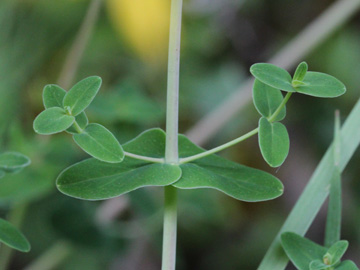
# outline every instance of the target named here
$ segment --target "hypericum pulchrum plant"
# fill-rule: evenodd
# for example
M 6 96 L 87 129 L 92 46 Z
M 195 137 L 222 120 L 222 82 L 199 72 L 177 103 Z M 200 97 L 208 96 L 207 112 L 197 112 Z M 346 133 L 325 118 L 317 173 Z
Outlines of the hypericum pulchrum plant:
M 338 79 L 326 74 L 309 71 L 305 61 L 298 66 L 293 77 L 285 70 L 270 64 L 263 63 L 253 65 L 250 70 L 255 78 L 253 90 L 253 99 L 256 108 L 261 115 L 259 127 L 229 142 L 210 150 L 205 150 L 196 145 L 183 135 L 178 135 L 178 118 L 180 45 L 182 0 L 173 0 L 171 10 L 167 103 L 166 132 L 158 128 L 148 130 L 121 146 L 110 131 L 98 124 L 89 124 L 84 110 L 88 107 L 100 88 L 101 82 L 100 77 L 89 77 L 79 82 L 67 92 L 58 86 L 54 85 L 45 86 L 43 97 L 45 109 L 34 121 L 34 130 L 40 134 L 52 134 L 64 131 L 71 133 L 76 143 L 86 152 L 93 157 L 73 165 L 66 169 L 58 176 L 57 187 L 63 193 L 72 197 L 88 200 L 104 200 L 118 196 L 142 187 L 151 186 L 165 186 L 163 254 L 162 270 L 175 270 L 177 213 L 177 189 L 211 188 L 218 190 L 236 199 L 248 202 L 255 202 L 273 199 L 283 194 L 283 185 L 278 179 L 269 173 L 232 162 L 214 154 L 240 142 L 258 133 L 260 150 L 266 162 L 273 167 L 279 167 L 287 157 L 289 149 L 289 138 L 286 128 L 280 121 L 284 119 L 286 114 L 286 105 L 292 94 L 296 93 L 320 97 L 336 97 L 345 93 L 346 88 Z M 284 98 L 281 91 L 288 92 Z
M 0 218 L 0 242 L 10 247 L 23 252 L 27 252 L 30 251 L 30 245 L 28 241 L 22 233 L 10 223 L 5 220 Z M 4 177 L 6 174 L 19 173 L 22 169 L 30 164 L 30 159 L 24 155 L 16 152 L 4 152 L 0 154 L 0 178 Z

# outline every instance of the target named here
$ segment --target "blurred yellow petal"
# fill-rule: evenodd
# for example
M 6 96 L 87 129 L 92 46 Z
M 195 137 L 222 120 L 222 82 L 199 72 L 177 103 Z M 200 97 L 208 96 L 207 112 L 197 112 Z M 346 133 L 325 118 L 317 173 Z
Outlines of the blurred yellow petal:
M 152 64 L 162 64 L 166 63 L 167 55 L 170 14 L 170 0 L 107 0 L 107 7 L 112 21 L 117 31 L 124 36 L 129 45 L 133 48 L 134 52 L 145 62 Z

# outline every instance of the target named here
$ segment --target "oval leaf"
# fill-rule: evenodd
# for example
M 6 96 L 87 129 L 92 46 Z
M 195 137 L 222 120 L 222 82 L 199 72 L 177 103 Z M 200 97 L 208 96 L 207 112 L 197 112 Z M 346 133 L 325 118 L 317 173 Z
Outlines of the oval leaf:
M 346 89 L 345 85 L 340 81 L 332 76 L 323 73 L 315 72 L 307 72 L 305 77 L 303 81 L 304 85 L 299 85 L 301 86 L 296 87 L 296 92 L 312 96 L 328 98 L 337 97 L 345 93 Z
M 51 85 L 46 85 L 43 90 L 43 101 L 45 109 L 48 109 L 54 107 L 58 107 L 62 108 L 63 106 L 63 100 L 66 94 L 66 91 L 59 86 L 58 85 L 50 84 Z
M 117 163 L 122 161 L 124 157 L 124 153 L 121 146 L 113 134 L 107 129 L 101 125 L 92 123 L 88 125 L 81 134 L 74 134 L 73 137 L 76 143 L 86 152 L 90 155 L 102 161 L 112 163 Z
M 281 235 L 281 239 L 282 245 L 287 255 L 294 265 L 299 269 L 306 270 L 310 270 L 310 263 L 313 261 L 318 260 L 322 261 L 323 257 L 327 250 L 327 249 L 301 236 L 291 232 L 286 232 Z
M 33 127 L 35 131 L 40 134 L 46 135 L 53 134 L 61 132 L 65 130 L 71 126 L 75 120 L 74 116 L 67 115 L 64 109 L 58 107 L 54 107 L 45 110 L 38 115 L 34 121 Z
M 275 88 L 278 89 L 289 92 L 293 92 L 297 91 L 292 87 L 292 79 L 289 73 L 285 70 L 281 68 L 271 64 L 265 63 L 259 63 L 251 66 L 250 71 L 253 76 L 265 84 Z
M 349 244 L 348 241 L 344 240 L 342 240 L 335 243 L 329 248 L 327 252 L 324 256 L 323 260 L 327 262 L 329 265 L 333 265 L 339 262 L 345 253 L 347 249 Z
M 277 167 L 281 165 L 285 160 L 288 154 L 290 145 L 288 133 L 285 126 L 278 122 L 274 123 L 270 123 L 266 118 L 262 117 L 259 122 L 259 144 L 261 152 L 266 162 L 272 167 Z
M 22 233 L 10 223 L 2 219 L 0 219 L 0 242 L 4 243 L 10 247 L 23 252 L 27 252 L 30 251 L 30 244 Z
M 343 261 L 340 265 L 336 267 L 336 270 L 359 270 L 359 269 L 354 262 L 347 260 L 345 261 Z
M 115 197 L 142 187 L 149 186 L 164 186 L 169 185 L 177 181 L 181 175 L 181 170 L 179 166 L 167 164 L 155 164 L 127 157 L 122 163 L 113 164 L 104 162 L 94 159 L 89 159 L 76 164 L 68 168 L 61 173 L 57 180 L 57 186 L 60 191 L 69 196 L 82 199 L 91 200 L 100 200 Z M 143 133 L 133 140 L 124 145 L 124 150 L 136 154 L 149 156 L 157 158 L 164 157 L 165 149 L 165 133 L 159 129 L 153 129 Z
M 211 155 L 187 164 L 181 164 L 182 176 L 173 186 L 183 189 L 206 188 L 210 188 L 218 190 L 236 199 L 251 202 L 263 201 L 273 199 L 279 196 L 283 193 L 283 185 L 279 180 L 270 174 L 262 171 L 244 166 L 227 160 L 215 155 Z M 186 157 L 200 153 L 205 150 L 194 144 L 184 136 L 180 134 L 179 139 L 179 153 L 180 157 Z
M 7 152 L 0 154 L 0 167 L 1 171 L 8 172 L 15 172 L 20 169 L 27 166 L 31 163 L 30 159 L 24 155 L 16 152 Z
M 79 114 L 87 108 L 90 104 L 98 92 L 101 86 L 102 81 L 100 77 L 96 76 L 92 76 L 82 80 L 73 86 L 65 96 L 63 102 L 64 108 L 69 106 L 72 115 L 75 116 Z
M 254 104 L 258 112 L 264 117 L 269 118 L 277 109 L 283 100 L 283 96 L 281 93 L 281 91 L 268 85 L 267 85 L 256 79 L 254 83 L 253 90 L 253 98 Z M 284 119 L 286 115 L 286 108 L 284 107 L 277 116 L 275 120 L 280 121 Z
M 76 123 L 80 126 L 81 129 L 85 129 L 88 124 L 88 119 L 86 114 L 83 110 L 83 112 L 76 116 L 75 119 Z M 74 123 L 71 127 L 66 130 L 69 133 L 74 134 L 78 134 L 78 132 L 76 128 L 74 127 Z

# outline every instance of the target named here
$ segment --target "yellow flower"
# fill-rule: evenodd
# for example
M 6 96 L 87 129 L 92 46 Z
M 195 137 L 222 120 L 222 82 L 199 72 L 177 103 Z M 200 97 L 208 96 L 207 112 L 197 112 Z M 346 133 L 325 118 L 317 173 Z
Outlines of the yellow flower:
M 107 7 L 112 21 L 116 30 L 125 37 L 126 40 L 136 54 L 145 62 L 152 64 L 166 64 L 169 32 L 170 8 L 170 0 L 107 0 Z

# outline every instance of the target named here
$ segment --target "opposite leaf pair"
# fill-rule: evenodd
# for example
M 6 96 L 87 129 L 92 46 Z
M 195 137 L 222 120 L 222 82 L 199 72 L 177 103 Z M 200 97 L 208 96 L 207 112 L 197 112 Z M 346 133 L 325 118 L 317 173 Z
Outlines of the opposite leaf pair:
M 348 260 L 341 262 L 341 259 L 346 251 L 348 247 L 348 242 L 344 240 L 336 242 L 329 248 L 324 247 L 317 244 L 301 236 L 290 232 L 288 232 L 281 235 L 282 245 L 286 253 L 295 266 L 300 270 L 359 270 L 357 266 L 353 262 Z
M 100 160 L 111 163 L 117 163 L 122 161 L 124 157 L 124 153 L 122 147 L 112 133 L 100 124 L 93 123 L 89 124 L 88 119 L 84 111 L 90 104 L 100 89 L 101 83 L 101 77 L 93 76 L 85 79 L 74 85 L 68 92 L 56 85 L 46 85 L 43 91 L 43 101 L 45 110 L 36 117 L 33 127 L 35 131 L 40 134 L 47 135 L 58 133 L 64 131 L 72 134 L 75 142 L 86 152 L 90 155 Z
M 251 67 L 250 71 L 255 78 L 253 89 L 253 99 L 255 107 L 262 116 L 259 122 L 259 144 L 261 152 L 266 162 L 273 167 L 278 167 L 284 162 L 288 154 L 290 145 L 288 133 L 286 127 L 279 122 L 285 118 L 286 112 L 285 104 L 294 92 L 300 93 L 317 97 L 336 97 L 345 93 L 346 89 L 344 85 L 337 79 L 327 74 L 316 72 L 308 72 L 307 63 L 303 62 L 297 67 L 293 79 L 286 70 L 271 64 L 264 63 L 256 64 Z M 280 90 L 288 92 L 284 99 Z

